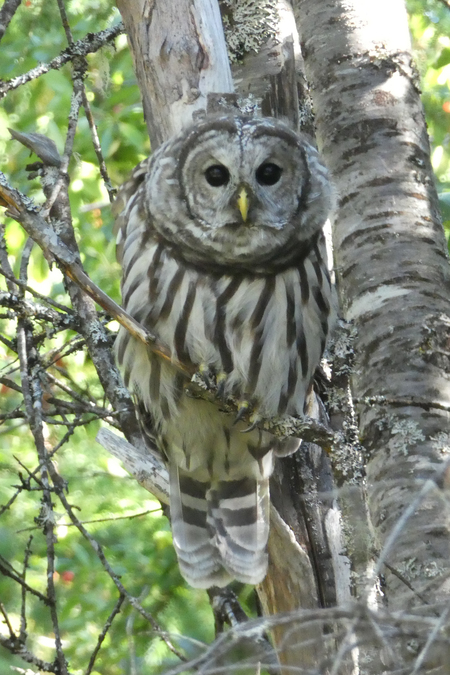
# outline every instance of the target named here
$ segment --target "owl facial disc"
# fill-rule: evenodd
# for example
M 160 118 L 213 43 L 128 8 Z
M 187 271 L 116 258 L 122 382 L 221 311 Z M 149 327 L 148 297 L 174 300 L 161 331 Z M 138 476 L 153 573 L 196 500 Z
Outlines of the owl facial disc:
M 147 209 L 156 229 L 188 261 L 196 263 L 252 267 L 272 261 L 275 266 L 278 259 L 284 263 L 287 255 L 298 255 L 298 251 L 308 246 L 313 236 L 319 233 L 327 218 L 331 205 L 331 190 L 327 172 L 316 151 L 306 139 L 275 119 L 255 119 L 241 116 L 211 118 L 184 131 L 159 148 L 151 160 L 147 185 Z

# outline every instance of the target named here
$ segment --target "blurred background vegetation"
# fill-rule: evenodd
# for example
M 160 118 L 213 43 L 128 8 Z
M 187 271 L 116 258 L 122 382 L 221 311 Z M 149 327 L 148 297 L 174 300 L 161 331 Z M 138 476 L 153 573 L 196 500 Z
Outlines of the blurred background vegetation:
M 68 500 L 79 508 L 78 515 L 102 547 L 123 584 L 159 622 L 175 642 L 191 656 L 199 649 L 195 641 L 210 642 L 214 635 L 213 620 L 206 593 L 188 588 L 179 576 L 168 523 L 157 504 L 94 439 L 101 422 L 94 418 L 78 428 L 57 453 L 58 470 L 69 486 Z M 95 553 L 62 511 L 57 508 L 56 582 L 63 646 L 73 674 L 84 673 L 99 634 L 117 599 L 117 589 L 105 574 Z M 131 169 L 150 152 L 139 95 L 125 38 L 122 34 L 113 45 L 88 56 L 87 93 L 96 122 L 107 167 L 115 188 L 122 183 Z M 450 231 L 450 9 L 445 0 L 407 0 L 410 23 L 432 149 L 432 157 L 447 235 Z M 30 161 L 28 150 L 10 138 L 8 127 L 21 132 L 39 132 L 53 139 L 62 155 L 72 90 L 70 63 L 8 93 L 0 110 L 0 167 L 12 185 L 42 204 L 44 199 L 38 179 L 28 182 L 25 167 Z M 86 118 L 81 115 L 75 140 L 75 152 L 70 167 L 70 194 L 74 225 L 85 268 L 93 280 L 118 302 L 120 273 L 116 261 L 108 196 L 100 177 Z M 58 55 L 68 45 L 55 3 L 42 0 L 23 0 L 1 43 L 0 78 L 7 81 Z M 125 603 L 110 629 L 92 672 L 98 675 L 144 675 L 162 672 L 174 658 L 140 615 Z M 46 540 L 35 521 L 40 512 L 41 491 L 22 491 L 9 508 L 0 513 L 0 555 L 20 570 L 29 536 L 33 535 L 27 580 L 31 586 L 46 593 Z M 0 508 L 16 495 L 19 475 L 35 469 L 38 462 L 29 429 L 24 419 L 11 417 L 0 425 Z M 118 23 L 121 16 L 109 0 L 70 0 L 65 4 L 74 40 Z M 87 353 L 82 350 L 59 358 L 50 371 L 81 393 L 103 406 L 103 393 Z M 53 660 L 54 644 L 48 608 L 31 596 L 28 607 L 29 650 L 45 660 Z M 39 248 L 34 247 L 29 268 L 29 284 L 42 294 L 64 304 L 69 303 L 57 268 L 50 271 Z M 0 599 L 15 627 L 19 629 L 20 587 L 11 580 L 0 575 Z M 26 236 L 19 224 L 4 218 L 10 264 L 17 274 Z M 19 383 L 17 355 L 0 341 L 0 373 Z M 21 405 L 21 393 L 0 383 L 1 414 L 12 412 Z M 10 666 L 25 667 L 24 661 L 0 647 L 0 673 L 10 672 Z M 49 450 L 60 441 L 67 428 L 48 424 L 45 429 Z M 67 331 L 47 340 L 45 350 L 61 348 L 75 333 Z M 13 341 L 16 324 L 2 312 L 0 334 Z M 253 589 L 236 586 L 244 606 L 252 611 Z M 0 634 L 8 631 L 0 616 Z M 7 287 L 0 276 L 0 291 Z

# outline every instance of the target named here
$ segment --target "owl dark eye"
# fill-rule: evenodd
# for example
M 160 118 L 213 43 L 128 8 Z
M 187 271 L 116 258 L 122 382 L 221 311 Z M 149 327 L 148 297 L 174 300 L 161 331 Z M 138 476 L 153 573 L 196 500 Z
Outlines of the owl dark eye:
M 225 185 L 229 182 L 230 176 L 228 169 L 222 165 L 212 165 L 206 169 L 205 173 L 205 177 L 208 184 L 214 187 L 219 187 Z
M 256 179 L 258 183 L 262 185 L 271 186 L 277 183 L 280 179 L 282 172 L 282 168 L 277 165 L 273 163 L 262 163 L 256 171 Z

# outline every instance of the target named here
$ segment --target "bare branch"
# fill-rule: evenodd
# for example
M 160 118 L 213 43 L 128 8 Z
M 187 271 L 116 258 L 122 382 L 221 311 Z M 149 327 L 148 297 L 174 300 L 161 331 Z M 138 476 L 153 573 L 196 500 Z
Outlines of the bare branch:
M 58 312 L 48 307 L 24 299 L 23 294 L 20 296 L 12 293 L 0 292 L 0 306 L 14 310 L 19 315 L 26 318 L 46 321 L 62 330 L 69 329 L 78 331 L 80 326 L 77 318 L 70 310 L 66 313 Z M 24 290 L 28 285 L 19 283 L 19 287 Z
M 0 602 L 0 611 L 3 616 L 9 632 L 10 636 L 10 637 L 14 637 L 15 634 L 12 627 L 7 613 L 4 607 L 3 603 Z
M 20 222 L 28 233 L 50 259 L 55 259 L 64 272 L 73 281 L 88 295 L 124 326 L 134 337 L 148 345 L 150 349 L 166 360 L 171 361 L 172 365 L 187 376 L 191 376 L 195 371 L 172 359 L 168 348 L 157 341 L 156 337 L 147 331 L 132 317 L 128 314 L 87 277 L 78 262 L 78 255 L 69 249 L 42 217 L 35 206 L 23 195 L 9 186 L 3 174 L 0 171 L 0 203 L 8 206 L 8 215 Z
M 112 187 L 102 152 L 97 130 L 94 119 L 86 92 L 83 80 L 81 82 L 81 92 L 83 105 L 90 129 L 93 145 L 99 164 L 99 169 L 109 196 L 111 203 L 114 199 L 117 190 Z M 64 28 L 69 45 L 72 46 L 74 42 L 64 5 L 63 0 L 57 0 Z M 84 68 L 87 68 L 87 62 L 85 58 L 80 56 L 74 63 L 74 67 L 81 62 Z
M 122 461 L 127 471 L 146 489 L 165 504 L 169 504 L 169 478 L 167 469 L 161 459 L 154 453 L 150 453 L 147 449 L 135 447 L 109 430 L 102 427 L 98 433 L 96 439 L 107 451 Z
M 7 638 L 1 635 L 0 636 L 0 643 L 3 647 L 21 658 L 26 662 L 32 664 L 37 667 L 40 671 L 45 672 L 59 674 L 59 668 L 58 664 L 47 662 L 40 659 L 26 649 L 24 645 L 16 637 L 12 638 Z M 67 671 L 67 675 L 71 674 Z
M 5 33 L 8 26 L 20 4 L 22 0 L 5 0 L 4 4 L 0 10 L 0 41 Z
M 20 618 L 21 618 L 19 638 L 22 643 L 26 643 L 25 642 L 27 635 L 26 628 L 27 630 L 26 609 L 26 598 L 27 600 L 26 588 L 22 585 L 22 597 Z M 28 569 L 28 564 L 31 553 L 31 545 L 33 538 L 30 534 L 26 547 L 25 551 L 23 567 L 22 576 L 22 580 L 25 582 L 27 567 Z
M 98 638 L 97 644 L 91 656 L 85 675 L 90 675 L 94 666 L 96 658 L 108 631 L 112 624 L 114 619 L 119 612 L 123 603 L 125 599 L 125 595 L 121 594 L 118 599 L 111 613 L 108 618 L 106 623 L 103 629 Z
M 68 675 L 67 664 L 63 651 L 56 605 L 56 594 L 54 585 L 55 557 L 54 545 L 55 541 L 54 532 L 54 520 L 51 493 L 49 487 L 47 460 L 47 450 L 45 444 L 42 425 L 42 392 L 39 379 L 30 367 L 28 350 L 30 341 L 29 328 L 24 319 L 19 319 L 18 326 L 18 351 L 20 360 L 21 378 L 26 412 L 37 450 L 41 463 L 41 477 L 43 485 L 43 503 L 42 516 L 47 547 L 47 593 L 55 640 L 58 667 L 61 675 Z
M 58 489 L 58 496 L 64 507 L 69 517 L 83 536 L 93 548 L 102 565 L 119 591 L 130 603 L 151 625 L 156 634 L 163 640 L 171 651 L 182 661 L 187 661 L 184 656 L 172 643 L 165 632 L 154 618 L 140 604 L 138 600 L 127 591 L 121 582 L 119 577 L 113 570 L 108 562 L 101 546 L 89 533 L 76 516 L 63 491 Z
M 0 384 L 1 384 L 22 394 L 22 390 L 20 386 L 18 385 L 13 381 L 8 378 L 4 377 L 0 377 Z
M 27 584 L 21 576 L 13 570 L 8 569 L 1 561 L 0 564 L 0 572 L 4 575 L 12 579 L 23 587 L 27 591 L 39 598 L 44 604 L 48 605 L 49 601 L 47 597 L 38 591 Z
M 74 314 L 72 310 L 68 307 L 59 303 L 52 299 L 48 297 L 41 294 L 28 285 L 15 278 L 14 275 L 8 273 L 0 266 L 0 274 L 4 276 L 7 280 L 11 281 L 22 289 L 27 291 L 35 297 L 52 306 L 70 315 Z
M 4 82 L 0 82 L 0 99 L 4 97 L 8 92 L 32 80 L 37 78 L 53 69 L 57 70 L 77 56 L 84 56 L 90 53 L 94 53 L 113 40 L 125 31 L 122 22 L 115 26 L 104 30 L 94 34 L 89 34 L 84 38 L 76 42 L 64 50 L 56 57 L 46 64 L 41 64 L 26 73 Z
M 161 507 L 157 507 L 157 508 L 134 514 L 121 516 L 117 516 L 106 518 L 101 518 L 90 520 L 84 520 L 80 521 L 82 525 L 85 525 L 103 522 L 115 522 L 121 520 L 131 520 L 131 519 L 143 517 L 150 514 L 156 513 L 161 511 Z M 71 522 L 59 522 L 58 525 L 64 527 L 75 527 L 75 524 Z M 25 528 L 17 531 L 18 532 L 32 531 L 38 529 L 40 529 L 37 526 Z

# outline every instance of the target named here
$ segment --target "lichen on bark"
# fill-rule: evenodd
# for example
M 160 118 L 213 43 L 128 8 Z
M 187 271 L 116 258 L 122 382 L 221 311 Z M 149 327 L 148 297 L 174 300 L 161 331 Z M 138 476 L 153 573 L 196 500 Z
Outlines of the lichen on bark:
M 257 53 L 260 47 L 270 38 L 275 38 L 278 31 L 278 21 L 277 0 L 239 0 L 221 0 L 220 5 L 225 36 L 228 52 L 231 63 L 241 61 L 245 55 L 251 52 Z

